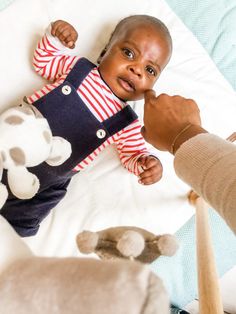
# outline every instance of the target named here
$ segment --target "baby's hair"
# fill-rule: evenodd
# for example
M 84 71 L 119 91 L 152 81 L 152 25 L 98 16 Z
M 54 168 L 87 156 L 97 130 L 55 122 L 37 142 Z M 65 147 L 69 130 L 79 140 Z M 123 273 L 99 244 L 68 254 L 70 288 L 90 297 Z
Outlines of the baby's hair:
M 152 25 L 156 27 L 157 31 L 162 33 L 166 38 L 166 39 L 169 43 L 172 50 L 172 41 L 170 33 L 168 29 L 164 23 L 156 17 L 148 15 L 132 15 L 120 20 L 111 34 L 107 44 L 106 45 L 100 54 L 99 59 L 98 57 L 97 63 L 99 64 L 102 57 L 105 55 L 107 48 L 112 41 L 115 36 L 119 34 L 123 27 L 130 22 L 134 21 L 138 21 L 140 24 L 143 23 L 147 23 Z

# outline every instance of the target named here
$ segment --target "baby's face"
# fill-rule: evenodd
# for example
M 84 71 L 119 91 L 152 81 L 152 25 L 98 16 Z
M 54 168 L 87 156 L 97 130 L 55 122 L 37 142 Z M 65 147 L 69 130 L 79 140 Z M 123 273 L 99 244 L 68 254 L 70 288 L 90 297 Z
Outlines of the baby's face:
M 103 79 L 117 97 L 124 100 L 138 100 L 144 98 L 144 92 L 150 89 L 152 89 L 160 74 L 168 62 L 171 54 L 171 48 L 169 43 L 163 34 L 158 32 L 158 31 L 153 25 L 147 24 L 129 25 L 123 30 L 118 33 L 112 40 L 105 54 L 100 63 L 99 70 Z

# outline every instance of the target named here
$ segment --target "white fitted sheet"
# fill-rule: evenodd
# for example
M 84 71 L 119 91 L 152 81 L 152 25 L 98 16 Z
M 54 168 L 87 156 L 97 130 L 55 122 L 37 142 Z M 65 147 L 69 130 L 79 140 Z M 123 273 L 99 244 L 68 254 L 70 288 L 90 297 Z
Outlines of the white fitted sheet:
M 163 0 L 108 1 L 54 0 L 17 0 L 4 10 L 0 12 L 0 31 L 1 35 L 0 46 L 1 55 L 0 60 L 1 81 L 0 79 L 0 110 L 19 103 L 23 96 L 29 94 L 40 87 L 45 83 L 32 69 L 31 62 L 34 46 L 48 24 L 57 19 L 64 19 L 72 23 L 78 31 L 80 37 L 74 51 L 95 61 L 98 54 L 103 47 L 117 21 L 127 15 L 140 13 L 153 15 L 163 20 L 169 28 L 173 38 L 174 48 L 172 59 L 155 86 L 157 94 L 164 92 L 172 95 L 178 94 L 195 99 L 200 106 L 203 124 L 208 130 L 225 138 L 234 131 L 236 112 L 236 96 L 234 91 L 218 70 L 208 55 L 193 35 L 183 24 Z M 75 238 L 76 234 L 85 229 L 94 231 L 112 226 L 125 225 L 136 225 L 147 229 L 155 233 L 175 232 L 193 215 L 194 210 L 188 203 L 186 195 L 190 188 L 176 177 L 172 166 L 173 157 L 166 153 L 158 152 L 149 146 L 160 158 L 164 167 L 163 179 L 157 184 L 150 186 L 143 186 L 139 184 L 137 178 L 122 168 L 115 149 L 111 147 L 102 152 L 92 165 L 74 177 L 69 187 L 67 195 L 43 222 L 37 235 L 25 240 L 36 254 L 47 256 L 80 256 L 76 247 Z M 236 266 L 230 274 L 222 279 L 222 292 L 226 310 L 232 313 L 236 313 L 236 307 L 233 295 L 236 288 Z M 134 107 L 142 120 L 143 108 L 142 101 L 134 103 Z

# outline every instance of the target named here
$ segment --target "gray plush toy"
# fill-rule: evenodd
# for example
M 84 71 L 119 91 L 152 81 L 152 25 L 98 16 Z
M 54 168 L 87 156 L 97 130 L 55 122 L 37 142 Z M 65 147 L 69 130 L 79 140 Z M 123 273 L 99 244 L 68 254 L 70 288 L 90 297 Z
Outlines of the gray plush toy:
M 87 254 L 95 252 L 101 259 L 114 259 L 119 258 L 134 259 L 144 263 L 151 263 L 161 255 L 171 256 L 174 255 L 178 248 L 178 244 L 175 236 L 168 234 L 160 235 L 156 235 L 144 229 L 132 226 L 120 226 L 102 230 L 97 232 L 85 231 L 82 232 L 77 235 L 77 244 L 81 253 Z

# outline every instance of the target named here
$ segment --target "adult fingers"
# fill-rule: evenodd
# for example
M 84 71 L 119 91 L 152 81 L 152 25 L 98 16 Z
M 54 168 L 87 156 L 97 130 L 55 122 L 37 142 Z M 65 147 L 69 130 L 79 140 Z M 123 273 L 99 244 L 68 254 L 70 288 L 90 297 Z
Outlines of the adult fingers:
M 142 126 L 141 130 L 141 134 L 145 140 L 147 142 L 151 144 L 149 137 L 148 139 L 148 134 L 146 130 L 145 126 Z
M 150 89 L 151 90 L 147 90 L 144 94 L 144 96 L 145 104 L 151 102 L 149 101 L 153 101 L 156 97 L 156 95 L 155 91 Z

